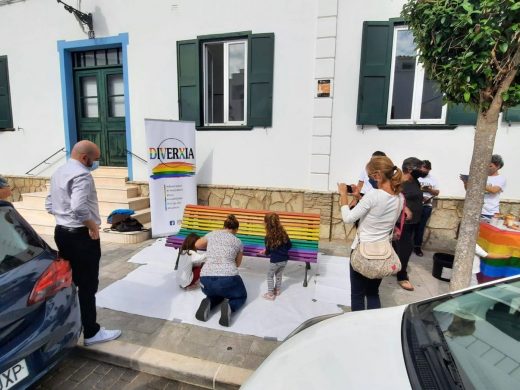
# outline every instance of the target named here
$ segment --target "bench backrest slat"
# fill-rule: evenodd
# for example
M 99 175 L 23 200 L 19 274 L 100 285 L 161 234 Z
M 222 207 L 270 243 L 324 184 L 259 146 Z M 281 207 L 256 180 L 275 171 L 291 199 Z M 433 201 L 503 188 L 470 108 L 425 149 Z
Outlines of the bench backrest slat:
M 264 224 L 264 216 L 271 211 L 227 208 L 192 205 L 186 205 L 181 229 L 177 235 L 168 237 L 166 245 L 180 247 L 186 236 L 191 233 L 195 233 L 202 237 L 209 232 L 223 228 L 223 223 L 229 214 L 234 214 L 240 222 L 240 226 L 237 235 L 244 245 L 244 255 L 255 256 L 264 248 L 265 229 Z M 310 262 L 317 262 L 320 225 L 320 214 L 314 214 L 287 212 L 277 212 L 284 227 L 292 241 L 292 248 L 289 252 L 290 260 Z

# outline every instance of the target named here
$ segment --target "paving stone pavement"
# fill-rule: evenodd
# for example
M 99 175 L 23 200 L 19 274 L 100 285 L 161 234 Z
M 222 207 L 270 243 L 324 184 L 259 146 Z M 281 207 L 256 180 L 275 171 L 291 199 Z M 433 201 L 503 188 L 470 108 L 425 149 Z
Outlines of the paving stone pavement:
M 98 308 L 98 322 L 104 327 L 122 329 L 123 333 L 119 340 L 127 343 L 156 349 L 248 370 L 255 370 L 282 341 L 267 340 L 254 336 L 244 335 L 192 325 L 136 315 L 107 309 Z M 431 277 L 433 251 L 424 251 L 424 257 L 420 258 L 413 254 L 409 264 L 410 279 L 415 286 L 414 292 L 405 291 L 398 286 L 395 277 L 384 278 L 380 288 L 380 294 L 383 307 L 401 305 L 425 299 L 448 291 L 449 284 Z M 100 267 L 100 290 L 124 277 L 140 265 L 127 262 L 130 257 L 154 241 L 150 240 L 137 244 L 102 243 L 102 257 Z M 321 241 L 319 250 L 326 254 L 347 257 L 350 252 L 349 245 L 343 241 Z M 55 248 L 53 237 L 44 235 L 44 239 Z M 94 372 L 90 380 L 95 381 L 100 378 L 100 372 Z M 344 307 L 344 311 L 350 311 L 349 307 Z M 90 382 L 85 382 L 84 386 L 88 386 Z M 96 384 L 102 384 L 99 379 Z
M 86 358 L 75 352 L 73 352 L 63 360 L 63 361 L 40 380 L 31 390 L 54 390 L 58 389 L 69 390 L 113 389 L 118 390 L 198 390 L 202 388 L 137 371 L 120 367 Z

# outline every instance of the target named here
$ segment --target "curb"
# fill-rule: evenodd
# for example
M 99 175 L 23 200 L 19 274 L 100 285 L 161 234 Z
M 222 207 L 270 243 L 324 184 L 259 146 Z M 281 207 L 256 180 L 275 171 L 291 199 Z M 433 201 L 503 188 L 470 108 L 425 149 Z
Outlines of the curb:
M 78 350 L 84 356 L 119 366 L 136 370 L 158 376 L 210 389 L 238 389 L 254 371 L 250 370 L 174 353 L 115 340 L 110 342 L 87 347 L 78 344 Z

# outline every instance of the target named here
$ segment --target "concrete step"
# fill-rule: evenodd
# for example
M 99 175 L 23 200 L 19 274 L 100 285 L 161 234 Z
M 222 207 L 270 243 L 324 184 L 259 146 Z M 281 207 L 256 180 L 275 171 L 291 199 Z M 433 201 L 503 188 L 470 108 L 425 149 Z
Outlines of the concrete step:
M 126 183 L 128 179 L 127 177 L 121 177 L 105 176 L 99 175 L 94 177 L 94 180 L 96 187 L 108 187 L 117 188 L 126 187 Z
M 131 198 L 138 198 L 138 187 L 134 186 L 118 187 L 118 188 L 99 186 L 101 187 L 97 187 L 97 192 L 98 200 L 101 201 L 113 202 L 116 201 L 124 201 Z M 43 192 L 39 192 L 27 193 L 22 194 L 22 198 L 24 203 L 28 205 L 32 205 L 36 208 L 45 208 L 45 199 L 48 195 L 48 191 Z
M 36 225 L 49 226 L 54 227 L 55 223 L 55 219 L 54 216 L 46 212 L 46 210 L 40 209 L 36 209 L 29 207 L 22 202 L 15 202 L 14 205 L 18 212 L 32 225 Z M 151 220 L 151 213 L 150 208 L 144 208 L 146 209 L 137 210 L 133 217 L 143 224 L 149 223 Z M 109 213 L 104 214 L 102 212 L 100 216 L 102 221 L 101 228 L 105 228 L 110 227 L 110 224 L 106 223 L 106 220 Z
M 92 172 L 92 176 L 96 178 L 97 177 L 105 177 L 126 178 L 128 175 L 128 169 L 125 167 L 112 167 L 102 166 Z
M 100 232 L 100 238 L 102 242 L 107 242 L 127 244 L 132 244 L 142 242 L 147 240 L 151 238 L 151 230 L 146 231 L 132 232 L 124 232 L 126 233 L 108 231 L 110 232 L 104 232 L 102 229 Z M 47 235 L 54 236 L 54 226 L 34 224 L 31 223 L 31 226 L 41 235 Z M 150 223 L 144 224 L 144 228 L 150 229 Z

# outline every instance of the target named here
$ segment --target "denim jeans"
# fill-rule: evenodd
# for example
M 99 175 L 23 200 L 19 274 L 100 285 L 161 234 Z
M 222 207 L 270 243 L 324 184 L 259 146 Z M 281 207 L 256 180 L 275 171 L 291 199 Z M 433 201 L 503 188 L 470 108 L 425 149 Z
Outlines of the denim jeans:
M 423 243 L 423 239 L 426 225 L 432 213 L 432 207 L 428 206 L 423 206 L 422 211 L 421 219 L 417 225 L 416 224 L 414 235 L 414 247 L 417 248 L 421 248 Z
M 238 275 L 233 276 L 202 276 L 200 280 L 202 292 L 209 298 L 212 308 L 219 304 L 223 299 L 227 298 L 232 312 L 237 311 L 246 301 L 248 295 L 241 277 Z
M 352 311 L 367 310 L 381 308 L 381 304 L 379 296 L 379 289 L 382 279 L 371 279 L 367 278 L 353 269 L 350 264 L 351 301 L 351 307 Z M 366 298 L 366 307 L 365 304 L 365 296 Z

